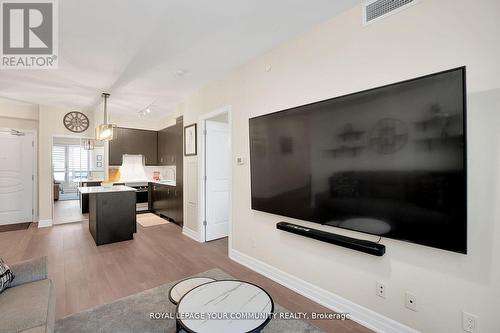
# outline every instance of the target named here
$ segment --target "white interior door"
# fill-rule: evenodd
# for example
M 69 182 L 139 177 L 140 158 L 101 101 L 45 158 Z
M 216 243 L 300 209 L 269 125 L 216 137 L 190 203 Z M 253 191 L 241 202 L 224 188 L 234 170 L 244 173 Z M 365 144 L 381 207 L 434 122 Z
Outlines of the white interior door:
M 13 134 L 9 131 L 0 133 L 0 225 L 29 222 L 32 222 L 33 196 L 33 133 L 21 133 Z
M 205 187 L 205 219 L 206 223 L 205 230 L 205 240 L 208 241 L 228 236 L 229 227 L 230 175 L 230 153 L 229 128 L 227 123 L 216 122 L 207 120 L 205 123 L 206 127 L 205 146 L 205 170 L 206 180 Z

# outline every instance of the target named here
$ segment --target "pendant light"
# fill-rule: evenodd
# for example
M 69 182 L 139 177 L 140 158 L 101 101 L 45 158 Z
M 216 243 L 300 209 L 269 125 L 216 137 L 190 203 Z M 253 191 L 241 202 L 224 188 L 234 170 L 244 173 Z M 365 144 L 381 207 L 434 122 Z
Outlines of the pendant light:
M 94 150 L 95 146 L 95 140 L 93 139 L 83 139 L 81 145 L 81 147 L 85 150 Z
M 104 123 L 98 126 L 95 130 L 95 136 L 96 140 L 103 141 L 109 141 L 113 139 L 113 131 L 114 125 L 110 124 L 108 124 L 107 107 L 107 100 L 111 94 L 107 93 L 102 93 L 102 96 L 104 100 Z

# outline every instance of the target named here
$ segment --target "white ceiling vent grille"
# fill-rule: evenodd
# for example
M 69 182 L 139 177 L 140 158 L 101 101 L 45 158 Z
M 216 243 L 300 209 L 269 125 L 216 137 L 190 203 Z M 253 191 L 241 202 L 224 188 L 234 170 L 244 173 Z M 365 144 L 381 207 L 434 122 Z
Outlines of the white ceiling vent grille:
M 417 0 L 367 0 L 363 6 L 363 21 L 364 25 L 369 24 L 407 8 L 412 5 L 419 1 Z

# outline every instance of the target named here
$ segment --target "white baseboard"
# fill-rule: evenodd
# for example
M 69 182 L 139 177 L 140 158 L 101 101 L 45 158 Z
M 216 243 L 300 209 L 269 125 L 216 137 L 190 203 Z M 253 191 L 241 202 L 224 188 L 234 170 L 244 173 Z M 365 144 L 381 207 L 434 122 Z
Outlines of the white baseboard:
M 187 229 L 184 225 L 182 232 L 184 235 L 198 242 L 203 242 L 203 240 L 201 238 L 199 233 L 188 228 Z
M 51 227 L 53 225 L 52 220 L 53 219 L 48 219 L 44 220 L 39 220 L 38 224 L 38 228 Z
M 270 265 L 236 250 L 230 248 L 229 253 L 229 257 L 233 260 L 263 275 L 288 288 L 336 312 L 349 314 L 350 319 L 368 328 L 380 333 L 418 333 L 418 331 L 391 319 L 324 289 L 283 271 Z

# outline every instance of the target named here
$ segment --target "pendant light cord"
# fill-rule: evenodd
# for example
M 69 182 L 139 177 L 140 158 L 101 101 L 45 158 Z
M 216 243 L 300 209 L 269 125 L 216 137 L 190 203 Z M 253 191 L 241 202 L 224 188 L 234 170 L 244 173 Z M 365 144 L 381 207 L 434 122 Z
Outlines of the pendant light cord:
M 108 125 L 107 107 L 107 99 L 109 98 L 110 94 L 108 93 L 102 93 L 102 95 L 104 99 L 104 125 Z

